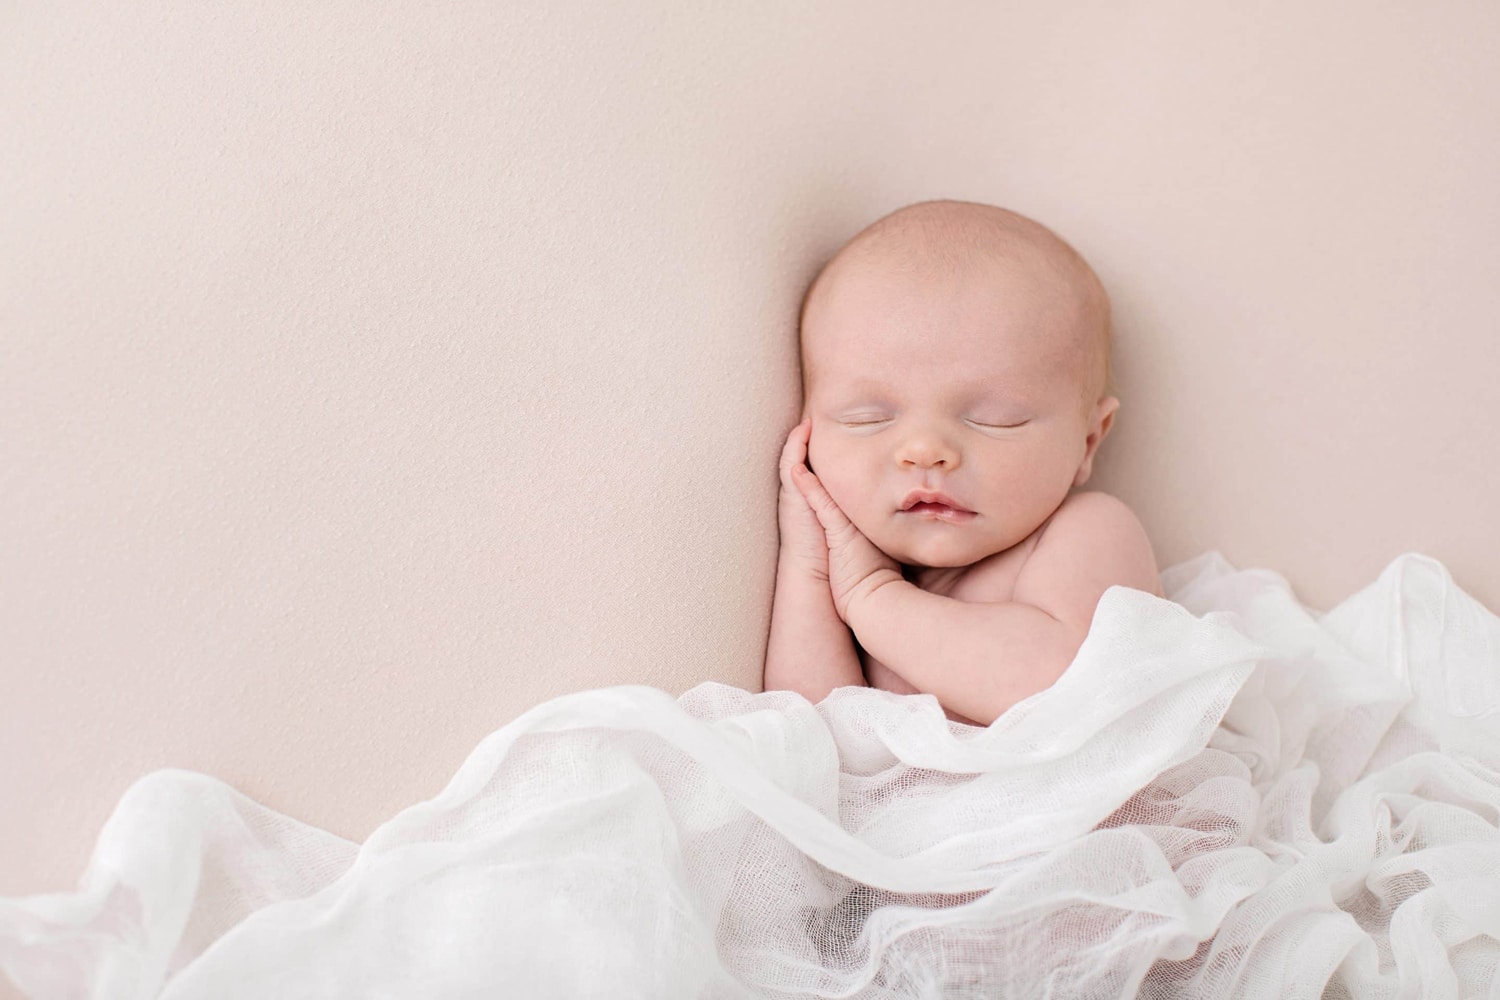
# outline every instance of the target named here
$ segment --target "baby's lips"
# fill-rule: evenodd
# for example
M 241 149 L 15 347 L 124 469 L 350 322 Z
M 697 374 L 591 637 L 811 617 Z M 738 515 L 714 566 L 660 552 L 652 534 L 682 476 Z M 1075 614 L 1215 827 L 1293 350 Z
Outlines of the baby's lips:
M 937 504 L 962 514 L 970 514 L 974 513 L 956 502 L 953 498 L 939 491 L 924 489 L 918 489 L 910 492 L 903 499 L 898 510 L 905 511 L 922 504 Z

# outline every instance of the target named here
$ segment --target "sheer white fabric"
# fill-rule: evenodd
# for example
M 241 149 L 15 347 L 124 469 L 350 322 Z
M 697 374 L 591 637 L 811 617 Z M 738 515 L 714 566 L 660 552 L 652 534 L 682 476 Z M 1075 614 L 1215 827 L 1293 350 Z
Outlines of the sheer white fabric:
M 547 702 L 484 739 L 439 796 L 394 815 L 359 846 L 271 811 L 206 775 L 158 771 L 132 785 L 105 826 L 78 892 L 0 901 L 0 967 L 35 997 L 165 998 L 416 997 L 1500 997 L 1500 619 L 1455 586 L 1442 564 L 1414 554 L 1395 559 L 1374 583 L 1324 615 L 1302 607 L 1276 573 L 1236 570 L 1211 552 L 1163 574 L 1170 601 L 1120 587 L 1106 592 L 1079 657 L 1060 681 L 984 729 L 947 723 L 933 698 L 842 688 L 816 707 L 789 693 L 753 694 L 709 682 L 675 700 L 649 687 L 605 688 Z

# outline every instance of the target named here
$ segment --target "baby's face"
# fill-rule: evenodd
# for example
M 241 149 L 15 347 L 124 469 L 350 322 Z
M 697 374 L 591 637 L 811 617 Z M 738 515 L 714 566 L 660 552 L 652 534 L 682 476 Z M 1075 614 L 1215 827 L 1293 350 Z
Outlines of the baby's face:
M 808 463 L 837 504 L 872 543 L 903 564 L 922 567 L 965 567 L 1022 542 L 1056 510 L 1072 488 L 1088 478 L 1092 458 L 1118 401 L 1109 399 L 1084 407 L 1084 379 L 1089 375 L 1079 310 L 1034 273 L 1018 265 L 990 265 L 956 276 L 898 274 L 885 267 L 857 263 L 841 271 L 808 306 L 804 329 L 808 381 L 806 410 L 813 417 Z M 903 507 L 913 490 L 942 492 L 963 511 Z

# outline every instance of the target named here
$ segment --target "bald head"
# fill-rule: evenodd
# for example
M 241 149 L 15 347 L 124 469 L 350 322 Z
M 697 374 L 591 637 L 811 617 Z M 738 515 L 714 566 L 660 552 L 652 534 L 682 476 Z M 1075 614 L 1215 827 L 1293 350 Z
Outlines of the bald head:
M 816 336 L 818 313 L 840 278 L 857 270 L 906 276 L 944 278 L 981 274 L 994 267 L 1021 274 L 1057 312 L 1070 343 L 1055 346 L 1078 363 L 1082 405 L 1091 406 L 1110 388 L 1110 306 L 1108 296 L 1093 270 L 1075 250 L 1048 228 L 1022 215 L 998 207 L 970 202 L 944 200 L 918 203 L 898 210 L 872 223 L 846 243 L 818 274 L 805 296 L 800 319 L 804 381 L 810 377 L 808 339 Z

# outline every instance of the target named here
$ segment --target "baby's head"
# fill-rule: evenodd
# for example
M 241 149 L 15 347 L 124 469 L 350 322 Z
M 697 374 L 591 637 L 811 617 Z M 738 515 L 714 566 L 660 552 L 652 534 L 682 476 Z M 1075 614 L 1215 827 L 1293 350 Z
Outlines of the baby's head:
M 808 463 L 843 512 L 874 544 L 903 564 L 926 567 L 966 566 L 1023 541 L 1057 509 L 1073 487 L 1084 484 L 1119 403 L 1109 392 L 1109 301 L 1090 266 L 1058 236 L 1032 220 L 993 206 L 940 200 L 910 206 L 878 220 L 847 243 L 816 277 L 802 305 L 801 332 L 805 412 L 813 418 Z M 963 511 L 903 510 L 911 492 L 924 489 L 944 493 Z

